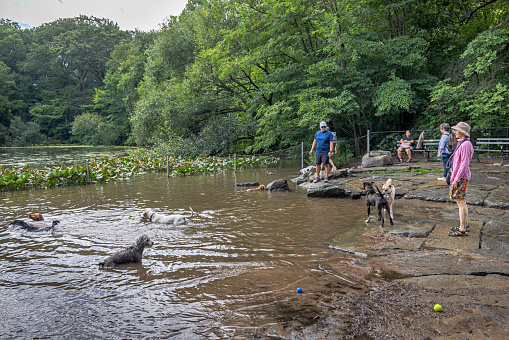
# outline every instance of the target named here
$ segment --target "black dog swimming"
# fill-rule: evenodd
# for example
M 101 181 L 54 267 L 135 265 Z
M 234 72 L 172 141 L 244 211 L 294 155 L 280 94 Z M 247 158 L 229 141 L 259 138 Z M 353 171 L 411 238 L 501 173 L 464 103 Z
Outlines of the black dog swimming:
M 374 190 L 373 186 L 374 182 L 364 182 L 363 185 L 366 192 L 366 197 L 367 213 L 368 217 L 366 223 L 370 223 L 370 206 L 375 206 L 377 211 L 378 219 L 381 223 L 380 227 L 383 228 L 384 226 L 383 210 L 384 208 L 387 212 L 390 220 L 390 224 L 393 225 L 393 221 L 390 213 L 390 209 L 388 201 L 384 197 L 377 186 L 378 193 Z
M 21 220 L 14 220 L 10 225 L 12 226 L 19 227 L 24 230 L 30 232 L 48 232 L 53 231 L 54 227 L 58 224 L 61 223 L 57 220 L 53 221 L 51 226 L 45 227 L 36 227 L 31 224 L 25 222 Z

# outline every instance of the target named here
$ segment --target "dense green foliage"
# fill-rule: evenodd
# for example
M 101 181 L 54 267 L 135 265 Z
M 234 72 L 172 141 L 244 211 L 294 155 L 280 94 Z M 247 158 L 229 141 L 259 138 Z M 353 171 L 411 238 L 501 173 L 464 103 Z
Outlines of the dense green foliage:
M 23 30 L 15 23 L 3 19 L 0 27 L 0 145 L 24 145 L 50 143 L 122 144 L 155 145 L 172 155 L 197 156 L 278 150 L 303 142 L 310 143 L 320 120 L 326 120 L 341 140 L 351 140 L 352 148 L 358 152 L 360 137 L 371 131 L 437 128 L 441 122 L 467 121 L 474 127 L 509 126 L 509 2 L 502 0 L 472 0 L 452 1 L 430 0 L 190 0 L 181 15 L 170 18 L 158 32 L 124 32 L 108 20 L 84 17 L 61 19 L 30 30 Z

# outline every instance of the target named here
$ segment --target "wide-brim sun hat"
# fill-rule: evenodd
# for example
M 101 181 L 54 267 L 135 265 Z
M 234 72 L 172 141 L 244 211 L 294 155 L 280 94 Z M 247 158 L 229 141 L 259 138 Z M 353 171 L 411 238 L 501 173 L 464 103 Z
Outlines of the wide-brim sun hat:
M 471 128 L 470 125 L 464 122 L 459 122 L 459 123 L 451 128 L 452 129 L 461 133 L 467 137 L 470 137 L 470 132 Z
M 321 127 L 325 126 L 326 128 L 327 124 L 325 121 L 323 121 L 320 123 L 320 127 Z

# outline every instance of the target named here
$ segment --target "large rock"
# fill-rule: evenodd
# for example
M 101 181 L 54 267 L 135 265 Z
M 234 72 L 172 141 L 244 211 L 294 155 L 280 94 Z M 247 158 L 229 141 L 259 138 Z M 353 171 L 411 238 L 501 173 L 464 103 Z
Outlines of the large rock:
M 266 186 L 266 190 L 272 192 L 288 192 L 289 190 L 289 188 L 288 183 L 286 179 L 279 179 L 270 183 Z
M 298 185 L 308 182 L 311 175 L 315 172 L 316 168 L 316 166 L 308 166 L 308 167 L 301 169 L 298 173 L 299 176 L 295 178 L 294 178 L 290 180 Z
M 362 157 L 362 166 L 363 168 L 384 166 L 393 164 L 393 159 L 390 151 L 376 150 L 377 151 L 372 151 Z
M 342 186 L 338 185 L 330 184 L 319 184 L 317 185 L 312 185 L 308 188 L 307 192 L 307 196 L 309 197 L 342 198 L 348 198 L 357 199 L 361 197 L 360 192 L 351 190 Z
M 313 172 L 315 172 L 316 168 L 316 166 L 308 166 L 308 167 L 301 169 L 298 173 L 298 175 L 308 175 Z

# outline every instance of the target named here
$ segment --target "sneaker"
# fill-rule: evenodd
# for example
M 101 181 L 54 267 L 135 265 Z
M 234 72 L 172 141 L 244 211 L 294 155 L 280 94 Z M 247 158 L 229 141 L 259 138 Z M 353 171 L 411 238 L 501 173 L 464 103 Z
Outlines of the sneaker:
M 332 169 L 332 171 L 338 170 L 337 169 L 337 167 L 335 165 Z
M 318 183 L 320 180 L 320 178 L 314 178 L 316 179 L 312 182 L 314 183 Z
M 328 177 L 325 177 L 324 182 L 329 183 L 329 181 Z
M 437 180 L 442 181 L 446 181 L 446 178 L 444 177 L 439 177 L 441 178 L 437 178 Z

